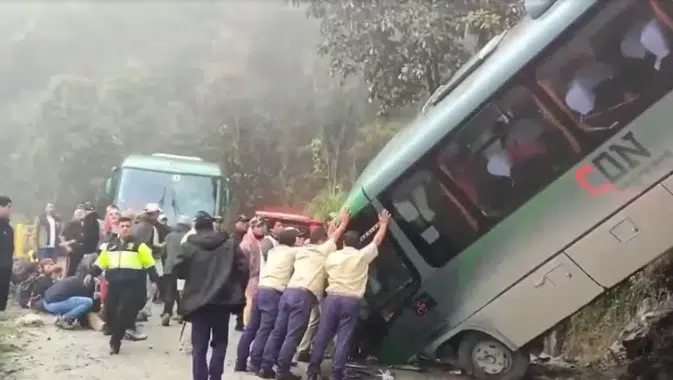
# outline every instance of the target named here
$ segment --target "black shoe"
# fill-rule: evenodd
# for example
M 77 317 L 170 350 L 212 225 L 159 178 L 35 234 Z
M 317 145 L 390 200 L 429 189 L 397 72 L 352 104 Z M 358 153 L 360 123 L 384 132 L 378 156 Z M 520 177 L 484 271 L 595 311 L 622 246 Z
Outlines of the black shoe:
M 302 351 L 297 354 L 297 362 L 305 363 L 309 363 L 310 361 L 310 352 L 308 351 Z
M 270 369 L 268 370 L 260 370 L 257 374 L 257 376 L 263 379 L 272 379 L 276 378 L 276 374 L 274 370 Z
M 235 331 L 239 331 L 240 332 L 244 331 L 245 327 L 242 323 L 237 323 L 235 326 Z
M 247 364 L 246 369 L 247 372 L 253 374 L 258 374 L 260 370 L 261 369 L 257 366 L 254 366 L 250 364 Z
M 300 380 L 303 378 L 301 377 L 302 376 L 289 372 L 285 374 L 276 374 L 275 379 L 276 380 Z
M 169 314 L 163 314 L 161 317 L 161 325 L 166 327 L 170 325 L 170 321 L 171 317 Z
M 116 343 L 114 342 L 110 342 L 110 355 L 118 355 L 120 351 L 121 343 L 121 342 Z
M 246 372 L 247 370 L 247 366 L 245 362 L 242 362 L 238 360 L 236 360 L 234 368 L 234 372 Z
M 111 332 L 107 324 L 104 324 L 102 328 L 102 334 L 105 336 L 110 336 L 111 334 Z

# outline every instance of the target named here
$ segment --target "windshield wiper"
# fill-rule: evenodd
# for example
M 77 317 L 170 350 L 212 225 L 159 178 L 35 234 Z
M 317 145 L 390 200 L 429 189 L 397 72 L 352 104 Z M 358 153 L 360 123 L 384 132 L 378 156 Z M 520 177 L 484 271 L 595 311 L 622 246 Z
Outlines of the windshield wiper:
M 497 48 L 504 39 L 510 29 L 507 29 L 500 34 L 496 36 L 486 43 L 483 48 L 462 67 L 457 70 L 447 83 L 439 86 L 426 102 L 422 108 L 421 112 L 426 113 L 427 109 L 437 104 L 442 100 L 457 87 L 483 63 Z
M 160 199 L 159 199 L 157 203 L 159 207 L 163 209 L 165 201 L 165 199 L 167 191 L 167 186 L 164 186 L 162 191 L 162 195 Z

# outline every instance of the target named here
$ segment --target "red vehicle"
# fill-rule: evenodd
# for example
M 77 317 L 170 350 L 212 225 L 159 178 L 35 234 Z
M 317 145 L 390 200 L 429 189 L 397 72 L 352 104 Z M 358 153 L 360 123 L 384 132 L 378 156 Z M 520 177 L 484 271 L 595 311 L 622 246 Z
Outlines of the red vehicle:
M 304 215 L 271 211 L 255 211 L 255 217 L 265 220 L 272 219 L 281 221 L 286 226 L 294 227 L 305 233 L 308 233 L 312 227 L 316 226 L 323 225 L 322 221 L 313 219 Z

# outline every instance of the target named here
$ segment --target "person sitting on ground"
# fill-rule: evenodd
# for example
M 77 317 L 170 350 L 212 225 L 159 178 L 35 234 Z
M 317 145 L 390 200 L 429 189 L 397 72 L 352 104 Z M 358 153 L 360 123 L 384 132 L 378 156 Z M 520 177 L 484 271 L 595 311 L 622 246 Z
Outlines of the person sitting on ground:
M 46 259 L 39 263 L 26 262 L 22 269 L 24 271 L 22 281 L 17 284 L 16 294 L 19 305 L 23 308 L 31 308 L 31 301 L 34 295 L 34 290 L 38 283 L 41 289 L 40 296 L 52 283 L 50 274 L 54 263 L 52 259 Z
M 59 279 L 63 276 L 64 270 L 60 265 L 46 264 L 42 273 L 36 278 L 32 285 L 29 299 L 27 303 L 28 308 L 39 311 L 46 311 L 44 308 L 43 297 L 45 292 Z
M 57 327 L 64 329 L 71 329 L 75 328 L 77 324 L 81 322 L 93 308 L 94 304 L 93 295 L 93 286 L 85 285 L 82 278 L 77 276 L 73 276 L 65 279 L 55 281 L 53 285 L 46 290 L 42 298 L 44 306 L 44 310 L 51 314 L 59 316 L 56 323 Z

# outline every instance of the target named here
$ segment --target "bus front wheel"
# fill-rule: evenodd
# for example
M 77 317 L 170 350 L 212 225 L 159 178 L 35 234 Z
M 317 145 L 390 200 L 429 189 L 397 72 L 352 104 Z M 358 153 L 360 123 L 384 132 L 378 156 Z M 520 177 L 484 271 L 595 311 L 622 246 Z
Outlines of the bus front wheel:
M 478 379 L 497 380 L 521 380 L 527 374 L 530 362 L 530 356 L 527 351 L 523 348 L 513 351 L 494 338 L 486 334 L 477 332 L 469 332 L 464 336 L 459 345 L 458 350 L 458 362 L 460 367 L 470 375 Z

